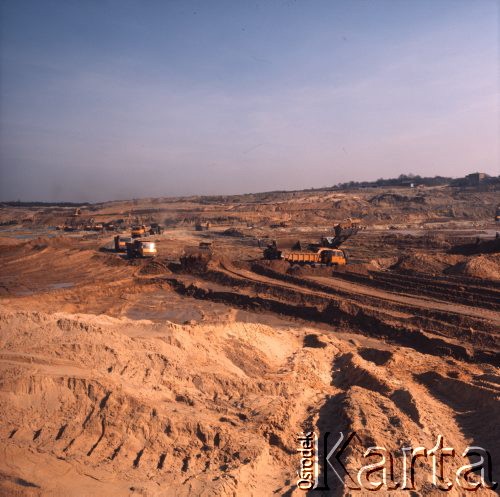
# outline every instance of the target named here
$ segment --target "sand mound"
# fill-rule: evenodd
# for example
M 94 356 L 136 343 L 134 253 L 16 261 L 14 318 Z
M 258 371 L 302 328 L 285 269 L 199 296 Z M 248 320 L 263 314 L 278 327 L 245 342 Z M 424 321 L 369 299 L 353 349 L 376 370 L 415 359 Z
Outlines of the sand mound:
M 260 261 L 259 264 L 265 267 L 267 267 L 275 271 L 282 273 L 286 273 L 289 268 L 290 268 L 290 264 L 286 261 L 282 260 L 271 260 L 269 261 Z
M 382 193 L 374 196 L 367 201 L 371 204 L 379 207 L 388 206 L 392 206 L 400 204 L 410 204 L 412 203 L 421 205 L 426 203 L 426 199 L 423 195 L 412 196 L 408 196 L 395 193 Z
M 442 273 L 451 266 L 461 260 L 460 256 L 445 254 L 436 254 L 424 252 L 416 252 L 414 253 L 400 257 L 395 264 L 391 266 L 391 269 L 406 272 L 423 272 L 437 275 Z
M 440 233 L 428 233 L 423 237 L 422 241 L 423 245 L 429 248 L 436 248 L 448 250 L 452 246 L 446 239 L 444 235 Z
M 450 446 L 462 448 L 473 441 L 487 445 L 498 411 L 490 389 L 469 384 L 466 374 L 498 381 L 493 369 L 481 370 L 477 365 L 449 364 L 440 357 L 431 357 L 403 347 L 378 349 L 376 340 L 364 340 L 361 346 L 334 333 L 294 326 L 273 327 L 249 321 L 222 324 L 180 325 L 98 315 L 17 311 L 0 308 L 0 413 L 1 423 L 0 495 L 40 496 L 59 495 L 78 497 L 85 495 L 174 497 L 178 496 L 240 496 L 294 495 L 299 458 L 295 450 L 297 434 L 309 425 L 318 433 L 336 430 L 354 431 L 363 447 L 382 445 L 395 452 L 412 440 L 433 448 L 436 434 L 444 431 Z M 477 421 L 473 433 L 468 433 L 472 421 L 487 417 L 493 421 L 484 426 Z M 423 495 L 432 495 L 423 480 L 418 480 Z M 461 413 L 456 419 L 449 405 Z
M 234 323 L 229 326 L 186 326 L 80 314 L 29 312 L 11 312 L 3 309 L 0 313 L 2 387 L 0 394 L 1 442 L 4 447 L 4 461 L 15 456 L 18 463 L 8 468 L 0 461 L 0 472 L 8 476 L 7 484 L 0 483 L 0 493 L 10 491 L 14 480 L 31 482 L 43 494 L 78 496 L 82 487 L 88 488 L 85 495 L 129 495 L 129 488 L 134 487 L 138 495 L 248 495 L 263 478 L 277 488 L 293 480 L 295 465 L 288 447 L 293 447 L 297 426 L 290 426 L 293 416 L 303 417 L 300 399 L 307 391 L 311 396 L 319 380 L 316 366 L 308 364 L 315 349 L 303 348 L 303 337 L 294 336 L 293 330 L 278 331 L 260 324 Z M 109 475 L 113 476 L 113 489 L 106 486 Z M 300 354 L 289 360 L 295 350 Z
M 489 255 L 470 256 L 466 261 L 458 263 L 446 271 L 447 273 L 455 275 L 461 275 L 469 277 L 481 279 L 500 280 L 500 254 L 493 254 Z
M 75 242 L 71 238 L 60 236 L 55 237 L 39 237 L 29 241 L 25 243 L 25 247 L 35 250 L 41 250 L 49 247 L 60 248 L 67 248 L 75 246 Z
M 239 230 L 235 228 L 229 228 L 224 231 L 221 234 L 225 236 L 236 237 L 243 237 L 245 236 L 244 233 Z
M 162 261 L 157 259 L 153 259 L 146 262 L 139 272 L 142 275 L 149 275 L 168 274 L 172 274 L 172 271 L 168 267 L 168 262 Z
M 385 270 L 390 268 L 398 263 L 398 258 L 396 257 L 386 257 L 382 258 L 372 259 L 370 262 L 371 269 L 378 270 Z

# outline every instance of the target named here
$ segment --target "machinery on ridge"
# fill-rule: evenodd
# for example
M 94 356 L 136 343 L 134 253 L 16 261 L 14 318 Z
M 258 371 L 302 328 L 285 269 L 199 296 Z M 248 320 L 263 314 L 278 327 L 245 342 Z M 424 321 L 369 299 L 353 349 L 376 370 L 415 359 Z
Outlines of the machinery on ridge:
M 264 259 L 269 260 L 284 260 L 292 264 L 308 264 L 313 265 L 320 264 L 328 266 L 339 266 L 346 265 L 348 261 L 348 256 L 347 252 L 339 248 L 344 242 L 359 231 L 362 227 L 359 220 L 348 219 L 344 222 L 334 225 L 334 236 L 330 237 L 322 237 L 319 244 L 308 244 L 304 251 L 299 240 L 294 245 L 291 250 L 279 250 L 275 239 L 264 249 L 263 254 Z

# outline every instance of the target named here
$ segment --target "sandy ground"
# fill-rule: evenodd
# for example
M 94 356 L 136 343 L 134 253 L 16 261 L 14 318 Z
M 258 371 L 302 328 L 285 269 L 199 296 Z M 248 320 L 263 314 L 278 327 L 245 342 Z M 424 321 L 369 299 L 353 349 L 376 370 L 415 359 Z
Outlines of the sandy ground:
M 20 225 L 2 228 L 0 243 L 0 496 L 161 496 L 374 495 L 370 492 L 343 487 L 330 472 L 330 492 L 305 492 L 296 486 L 301 459 L 297 449 L 299 433 L 310 430 L 322 437 L 328 432 L 357 433 L 342 458 L 347 469 L 359 469 L 362 451 L 371 446 L 382 446 L 393 454 L 396 479 L 402 474 L 402 447 L 435 447 L 439 434 L 457 453 L 446 462 L 448 480 L 468 461 L 460 456 L 467 446 L 482 446 L 490 452 L 494 480 L 499 481 L 499 367 L 500 297 L 498 253 L 453 253 L 450 247 L 482 237 L 489 240 L 496 229 L 489 218 L 490 193 L 454 193 L 441 189 L 421 193 L 427 200 L 402 200 L 376 194 L 308 193 L 237 199 L 146 201 L 141 206 L 114 202 L 99 206 L 92 215 L 108 220 L 134 209 L 172 222 L 164 234 L 155 236 L 160 251 L 156 261 L 130 261 L 108 250 L 113 234 L 61 233 L 51 228 L 66 214 L 47 210 L 0 209 L 2 220 L 19 219 Z M 329 210 L 354 212 L 367 208 L 366 228 L 346 243 L 352 263 L 348 270 L 333 272 L 325 268 L 290 268 L 286 263 L 260 261 L 259 239 L 315 239 L 327 231 Z M 216 253 L 206 268 L 182 267 L 177 263 L 184 246 L 213 239 Z M 432 483 L 432 457 L 418 458 L 413 490 L 391 490 L 396 495 L 443 495 Z M 194 231 L 194 221 L 204 218 L 213 223 L 210 231 Z M 268 228 L 277 219 L 287 220 L 288 227 Z M 464 495 L 455 480 L 449 495 Z M 324 217 L 322 222 L 312 223 L 314 209 Z M 477 495 L 495 495 L 494 491 L 481 487 Z M 444 209 L 452 199 L 453 213 Z M 230 226 L 239 233 L 223 234 Z

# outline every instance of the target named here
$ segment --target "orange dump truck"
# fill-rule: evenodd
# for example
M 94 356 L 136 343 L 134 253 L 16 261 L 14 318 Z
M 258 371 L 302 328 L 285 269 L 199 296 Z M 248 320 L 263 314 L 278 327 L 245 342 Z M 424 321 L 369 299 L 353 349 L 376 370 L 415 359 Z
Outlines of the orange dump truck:
M 328 266 L 339 265 L 346 265 L 347 261 L 347 257 L 345 252 L 339 249 L 321 248 L 317 252 L 309 251 L 282 251 L 281 255 L 281 259 L 285 260 L 292 264 L 324 264 Z

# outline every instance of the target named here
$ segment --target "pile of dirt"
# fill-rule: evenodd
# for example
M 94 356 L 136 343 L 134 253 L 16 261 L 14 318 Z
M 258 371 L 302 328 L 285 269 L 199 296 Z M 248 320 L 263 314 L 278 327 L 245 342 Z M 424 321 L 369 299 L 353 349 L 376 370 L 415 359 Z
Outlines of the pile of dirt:
M 450 248 L 450 253 L 470 255 L 475 254 L 485 254 L 500 253 L 500 237 L 496 237 L 491 240 L 480 240 L 478 237 L 474 243 L 457 244 Z
M 21 292 L 25 294 L 50 289 L 68 288 L 82 284 L 94 284 L 105 281 L 109 283 L 118 281 L 133 274 L 134 268 L 115 254 L 108 254 L 97 251 L 94 245 L 83 242 L 77 239 L 48 239 L 42 238 L 9 246 L 7 250 L 2 250 L 2 270 L 0 274 L 0 286 L 8 287 L 10 292 L 15 294 Z
M 29 241 L 24 244 L 25 248 L 28 248 L 34 250 L 42 250 L 49 247 L 58 248 L 68 248 L 73 247 L 76 245 L 74 240 L 70 238 L 62 236 L 55 237 L 39 237 Z
M 446 273 L 454 275 L 460 275 L 474 278 L 500 281 L 500 254 L 492 254 L 488 255 L 471 256 L 467 260 L 458 263 L 447 270 Z
M 289 268 L 290 268 L 290 264 L 286 261 L 278 259 L 278 260 L 261 261 L 259 264 L 269 268 L 273 270 L 274 271 L 282 273 L 286 273 Z
M 435 248 L 439 249 L 448 250 L 451 248 L 451 244 L 442 233 L 428 233 L 423 237 L 422 242 L 423 246 L 430 248 Z
M 220 234 L 224 236 L 237 237 L 245 237 L 245 234 L 235 228 L 229 228 L 227 229 Z
M 425 252 L 415 252 L 410 254 L 399 257 L 396 263 L 390 267 L 390 269 L 407 273 L 412 273 L 414 272 L 438 275 L 442 274 L 446 269 L 460 261 L 460 256 L 456 256 L 444 254 L 433 254 Z
M 30 249 L 25 249 L 25 243 L 13 238 L 0 238 L 0 251 L 3 257 L 20 255 L 18 254 L 25 253 Z
M 319 266 L 315 267 L 308 265 L 293 265 L 288 267 L 285 273 L 295 276 L 330 276 L 332 273 L 332 268 L 325 266 Z
M 126 265 L 128 261 L 123 257 L 114 253 L 97 253 L 92 256 L 92 260 L 101 262 L 107 266 L 113 267 L 117 267 Z
M 369 264 L 369 268 L 373 270 L 385 270 L 390 268 L 396 265 L 399 261 L 397 257 L 381 257 L 383 258 L 372 259 Z
M 302 266 L 296 265 L 292 265 L 294 266 L 289 266 L 289 267 L 286 271 L 286 273 L 294 276 L 298 276 L 299 277 L 308 273 L 307 268 Z
M 163 261 L 159 259 L 150 259 L 143 265 L 139 272 L 142 275 L 151 275 L 168 274 L 172 274 L 172 271 L 168 267 L 168 262 Z
M 390 205 L 396 205 L 402 203 L 408 203 L 425 204 L 426 200 L 424 196 L 420 195 L 410 197 L 409 196 L 393 193 L 387 192 L 389 193 L 383 193 L 376 195 L 368 200 L 370 204 L 378 206 Z

